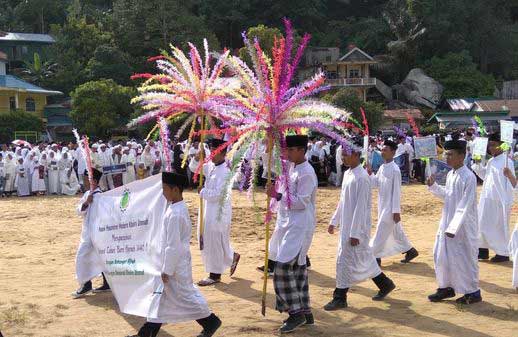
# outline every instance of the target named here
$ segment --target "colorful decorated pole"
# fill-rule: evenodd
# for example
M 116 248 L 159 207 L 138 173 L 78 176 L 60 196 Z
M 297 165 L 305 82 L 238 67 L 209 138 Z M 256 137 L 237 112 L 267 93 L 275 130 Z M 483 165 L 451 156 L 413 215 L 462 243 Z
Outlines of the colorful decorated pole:
M 164 117 L 160 117 L 158 123 L 162 145 L 162 149 L 166 165 L 165 168 L 166 172 L 171 172 L 172 169 L 172 165 L 171 154 L 169 146 L 170 142 L 169 133 L 167 122 Z
M 93 180 L 93 172 L 92 165 L 91 156 L 88 139 L 85 135 L 83 138 L 83 140 L 81 140 L 79 135 L 77 129 L 74 128 L 72 131 L 76 139 L 76 141 L 82 152 L 86 162 L 88 177 L 89 181 L 90 189 L 93 193 L 93 188 L 92 184 Z M 80 147 L 82 143 L 83 147 Z
M 199 196 L 199 244 L 200 250 L 204 250 L 204 203 L 203 199 Z M 205 133 L 202 132 L 200 136 L 200 144 L 201 150 L 199 150 L 200 160 L 202 166 L 205 159 L 205 150 L 204 146 L 205 138 Z M 198 186 L 199 189 L 203 188 L 204 178 L 204 171 L 202 167 L 200 172 Z M 201 115 L 201 125 L 200 127 L 201 131 L 205 131 L 205 115 Z
M 189 58 L 177 47 L 171 46 L 172 56 L 165 53 L 161 56 L 149 60 L 156 61 L 157 66 L 161 73 L 155 75 L 147 74 L 134 75 L 133 79 L 142 78 L 146 80 L 139 89 L 140 95 L 133 99 L 132 103 L 140 103 L 147 112 L 129 123 L 128 127 L 149 122 L 161 117 L 171 120 L 184 118 L 181 125 L 178 129 L 176 136 L 179 137 L 190 124 L 191 127 L 188 138 L 186 151 L 188 151 L 195 131 L 197 119 L 201 121 L 201 131 L 205 131 L 206 123 L 215 124 L 212 118 L 212 110 L 214 106 L 234 89 L 226 83 L 220 77 L 223 71 L 229 52 L 225 51 L 220 56 L 214 66 L 211 68 L 209 51 L 207 41 L 204 40 L 205 57 L 204 61 L 195 45 L 189 44 Z M 200 249 L 203 250 L 203 201 L 200 196 Z M 203 170 L 200 177 L 199 186 L 203 184 Z M 186 164 L 187 156 L 185 156 L 181 166 Z M 202 149 L 200 156 L 204 160 L 204 153 Z M 203 165 L 203 160 L 200 160 L 200 166 Z
M 291 193 L 289 187 L 289 170 L 288 159 L 283 150 L 285 148 L 284 137 L 288 132 L 311 129 L 339 142 L 347 152 L 351 148 L 358 149 L 342 136 L 347 133 L 342 122 L 351 114 L 320 101 L 307 99 L 308 97 L 327 89 L 324 85 L 325 79 L 323 72 L 317 73 L 313 78 L 296 86 L 291 86 L 296 70 L 310 37 L 305 34 L 293 57 L 294 42 L 293 31 L 290 21 L 285 20 L 286 37 L 275 38 L 272 53 L 274 59 L 270 59 L 262 49 L 258 40 L 250 42 L 245 34 L 243 35 L 245 47 L 248 52 L 253 65 L 252 69 L 238 57 L 229 57 L 227 65 L 239 79 L 242 88 L 231 92 L 229 97 L 221 98 L 214 107 L 215 117 L 223 122 L 224 128 L 207 130 L 202 133 L 218 136 L 227 133 L 235 135 L 212 152 L 205 162 L 211 160 L 213 156 L 229 146 L 233 149 L 226 154 L 231 164 L 230 170 L 232 178 L 228 180 L 227 190 L 237 177 L 246 155 L 252 159 L 246 162 L 252 165 L 251 178 L 256 174 L 260 155 L 259 145 L 266 140 L 269 151 L 268 173 L 274 172 L 285 187 L 286 206 L 291 208 Z M 267 280 L 267 261 L 269 253 L 269 223 L 272 214 L 268 197 L 268 205 L 264 221 L 265 227 L 265 266 L 266 272 L 263 283 L 262 312 L 265 315 Z M 200 173 L 201 167 L 199 166 L 195 176 Z M 249 185 L 253 193 L 254 183 Z M 273 178 L 269 174 L 269 182 Z
M 270 229 L 270 222 L 271 216 L 267 216 L 265 220 L 265 249 L 264 268 L 263 277 L 262 302 L 261 312 L 263 316 L 265 316 L 266 310 L 266 301 L 267 287 L 268 273 L 269 251 Z M 267 193 L 266 202 L 266 208 L 267 212 L 271 212 L 270 207 L 270 197 L 268 193 L 272 185 L 271 172 L 272 167 L 273 151 L 273 138 L 269 134 L 268 139 L 268 146 L 267 144 L 268 161 L 267 182 L 266 189 Z

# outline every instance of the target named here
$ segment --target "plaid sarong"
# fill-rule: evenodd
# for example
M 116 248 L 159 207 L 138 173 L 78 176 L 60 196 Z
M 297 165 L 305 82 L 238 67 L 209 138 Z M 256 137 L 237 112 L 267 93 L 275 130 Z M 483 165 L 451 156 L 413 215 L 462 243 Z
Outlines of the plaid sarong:
M 305 313 L 310 313 L 310 307 L 309 288 L 307 268 L 305 264 L 301 266 L 297 264 L 298 256 L 295 259 L 287 263 L 283 263 L 277 262 L 275 266 L 273 279 L 276 296 L 276 309 L 280 312 L 289 312 L 290 314 Z

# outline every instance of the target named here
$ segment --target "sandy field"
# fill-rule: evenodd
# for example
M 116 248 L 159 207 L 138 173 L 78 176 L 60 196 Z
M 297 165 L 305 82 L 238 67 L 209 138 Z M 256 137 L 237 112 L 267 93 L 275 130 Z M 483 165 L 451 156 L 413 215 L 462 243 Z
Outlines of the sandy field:
M 329 313 L 321 309 L 331 298 L 335 283 L 335 256 L 338 236 L 326 234 L 327 224 L 336 206 L 339 190 L 334 188 L 320 188 L 318 194 L 318 225 L 311 250 L 310 292 L 316 325 L 298 330 L 291 336 L 464 336 L 468 337 L 507 336 L 518 336 L 518 295 L 511 287 L 512 263 L 498 264 L 480 263 L 480 282 L 484 302 L 470 306 L 457 306 L 454 301 L 430 303 L 426 296 L 436 290 L 433 266 L 432 249 L 442 204 L 421 185 L 403 187 L 402 218 L 407 234 L 421 255 L 412 263 L 404 266 L 399 262 L 401 255 L 383 261 L 383 271 L 396 282 L 397 288 L 385 302 L 375 302 L 370 299 L 376 292 L 374 283 L 366 281 L 351 289 L 349 297 L 349 308 Z M 82 299 L 73 300 L 70 295 L 76 288 L 74 259 L 81 228 L 81 219 L 75 215 L 75 207 L 78 197 L 21 198 L 0 199 L 0 329 L 4 337 L 39 336 L 66 337 L 121 337 L 136 331 L 145 319 L 121 314 L 111 293 L 91 294 Z M 264 228 L 257 220 L 250 201 L 242 194 L 235 192 L 233 197 L 234 211 L 232 241 L 234 248 L 243 256 L 234 278 L 224 275 L 220 284 L 202 290 L 211 308 L 224 322 L 217 336 L 276 336 L 279 325 L 285 317 L 274 310 L 273 284 L 269 281 L 266 317 L 261 316 L 261 301 L 262 275 L 254 269 L 263 262 L 264 250 Z M 196 336 L 201 329 L 195 322 L 164 326 L 159 337 L 181 337 Z M 192 246 L 194 280 L 205 277 L 197 244 L 193 239 Z M 194 222 L 197 202 L 196 194 L 188 192 L 186 196 Z

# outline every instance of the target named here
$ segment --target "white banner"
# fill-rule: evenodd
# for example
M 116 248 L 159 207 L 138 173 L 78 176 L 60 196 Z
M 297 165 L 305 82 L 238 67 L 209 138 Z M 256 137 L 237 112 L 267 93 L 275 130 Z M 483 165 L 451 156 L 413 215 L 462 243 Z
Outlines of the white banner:
M 160 275 L 161 258 L 160 245 L 160 233 L 163 217 L 167 203 L 162 194 L 161 175 L 156 175 L 143 180 L 139 180 L 96 196 L 89 212 L 88 221 L 92 242 L 100 262 L 117 301 L 121 312 L 138 316 L 156 318 L 159 300 L 163 287 Z
M 513 143 L 514 121 L 512 121 L 500 120 L 501 141 L 506 143 L 510 145 L 511 144 Z
M 485 157 L 487 153 L 488 142 L 488 138 L 486 137 L 476 137 L 474 141 L 473 155 L 477 155 L 483 157 Z

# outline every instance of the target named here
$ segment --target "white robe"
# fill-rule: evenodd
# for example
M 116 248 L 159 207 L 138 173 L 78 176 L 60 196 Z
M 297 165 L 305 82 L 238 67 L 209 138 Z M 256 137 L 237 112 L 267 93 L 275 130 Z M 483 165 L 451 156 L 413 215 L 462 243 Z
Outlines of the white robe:
M 369 176 L 365 170 L 360 165 L 352 169 L 347 170 L 344 174 L 340 199 L 336 210 L 330 222 L 332 226 L 340 226 L 340 238 L 338 248 L 336 272 L 336 287 L 341 289 L 348 288 L 367 279 L 377 277 L 381 272 L 370 246 L 369 246 L 371 227 L 371 189 Z M 360 242 L 358 246 L 352 246 L 350 242 L 350 238 L 357 238 Z
M 509 244 L 509 249 L 513 263 L 513 273 L 512 282 L 513 288 L 514 288 L 518 289 L 518 226 L 517 224 L 514 230 L 511 235 L 511 238 Z
M 8 157 L 4 162 L 5 162 L 4 171 L 5 169 L 5 181 L 4 192 L 11 192 L 15 191 L 16 168 L 16 163 L 15 165 L 14 159 L 9 161 Z
M 279 191 L 282 195 L 282 199 L 278 203 L 277 221 L 269 245 L 269 251 L 270 259 L 276 261 L 283 263 L 287 263 L 298 257 L 297 263 L 302 266 L 306 264 L 306 256 L 311 244 L 316 225 L 316 194 L 318 183 L 316 175 L 313 168 L 307 160 L 303 163 L 295 166 L 291 163 L 289 174 L 289 197 L 286 187 L 282 185 Z M 288 206 L 288 196 L 290 200 L 290 204 Z
M 126 155 L 127 154 L 123 154 L 121 160 L 121 164 L 125 164 L 126 166 L 126 171 L 123 175 L 123 184 L 125 185 L 130 183 L 136 180 L 135 165 L 136 160 L 133 154 L 130 151 L 130 154 Z
M 81 285 L 94 278 L 102 273 L 102 264 L 98 263 L 98 258 L 91 240 L 90 229 L 88 226 L 89 207 L 84 210 L 81 210 L 83 204 L 87 199 L 91 192 L 87 191 L 80 200 L 76 209 L 79 216 L 83 216 L 83 220 L 80 243 L 76 255 L 76 278 Z M 94 192 L 94 200 L 95 198 L 95 194 L 102 192 L 98 187 Z
M 30 195 L 29 184 L 29 174 L 26 167 L 22 164 L 18 164 L 16 167 L 16 177 L 15 184 L 18 196 L 26 196 Z
M 69 195 L 69 196 L 76 195 L 80 188 L 80 186 L 77 177 L 73 168 L 73 164 L 71 160 L 67 159 L 61 159 L 59 163 L 59 168 L 60 168 L 59 172 L 60 176 L 61 190 L 62 194 Z
M 56 194 L 60 193 L 59 178 L 59 172 L 58 161 L 55 157 L 51 159 L 50 158 L 47 160 L 48 164 L 48 193 L 51 194 Z
M 148 321 L 158 323 L 174 323 L 195 320 L 207 317 L 211 314 L 206 301 L 197 287 L 193 285 L 190 246 L 190 242 L 192 226 L 187 207 L 184 201 L 180 201 L 167 207 L 161 232 L 160 247 L 162 260 L 161 273 L 169 275 L 169 282 L 164 285 L 164 289 L 160 299 L 157 314 L 157 318 L 148 318 Z
M 394 223 L 393 216 L 394 213 L 401 213 L 400 203 L 401 191 L 401 173 L 399 167 L 393 162 L 383 164 L 378 171 L 376 175 L 371 175 L 371 183 L 373 188 L 379 188 L 378 199 L 378 220 L 376 232 L 370 243 L 373 253 L 376 258 L 381 258 L 405 252 L 413 248 L 403 230 L 401 223 Z
M 478 243 L 478 230 L 477 217 L 476 194 L 477 181 L 475 176 L 465 165 L 456 171 L 452 170 L 448 173 L 445 188 L 436 183 L 428 188 L 434 195 L 444 200 L 444 205 L 434 248 L 434 260 L 436 277 L 439 288 L 452 287 L 456 293 L 469 294 L 479 290 Z M 454 238 L 447 237 L 445 233 L 455 234 Z
M 229 171 L 225 162 L 217 166 L 211 163 L 206 164 L 203 169 L 206 173 L 204 188 L 200 192 L 200 196 L 203 200 L 204 206 L 204 231 L 203 236 L 204 248 L 201 253 L 206 272 L 210 273 L 221 274 L 232 265 L 234 251 L 230 244 L 230 238 L 232 211 L 231 204 L 231 191 L 224 190 Z M 225 200 L 220 200 L 226 192 L 227 194 Z M 198 236 L 199 234 L 199 216 L 198 218 Z
M 40 165 L 44 167 L 44 172 L 47 172 L 46 171 L 46 161 L 40 159 L 40 160 L 36 166 L 35 164 L 32 174 L 32 192 L 45 192 L 46 190 L 45 181 L 44 177 L 45 173 L 44 173 L 43 178 L 40 178 L 39 169 Z
M 479 225 L 479 248 L 488 248 L 494 251 L 497 255 L 509 256 L 508 246 L 509 240 L 509 222 L 511 209 L 513 201 L 513 188 L 511 184 L 503 174 L 503 170 L 506 166 L 506 154 L 504 153 L 489 160 L 485 168 L 478 166 L 473 166 L 475 172 L 484 182 L 478 206 L 478 211 L 479 217 L 478 221 Z M 513 161 L 509 159 L 507 162 L 509 169 L 514 173 L 514 166 Z

